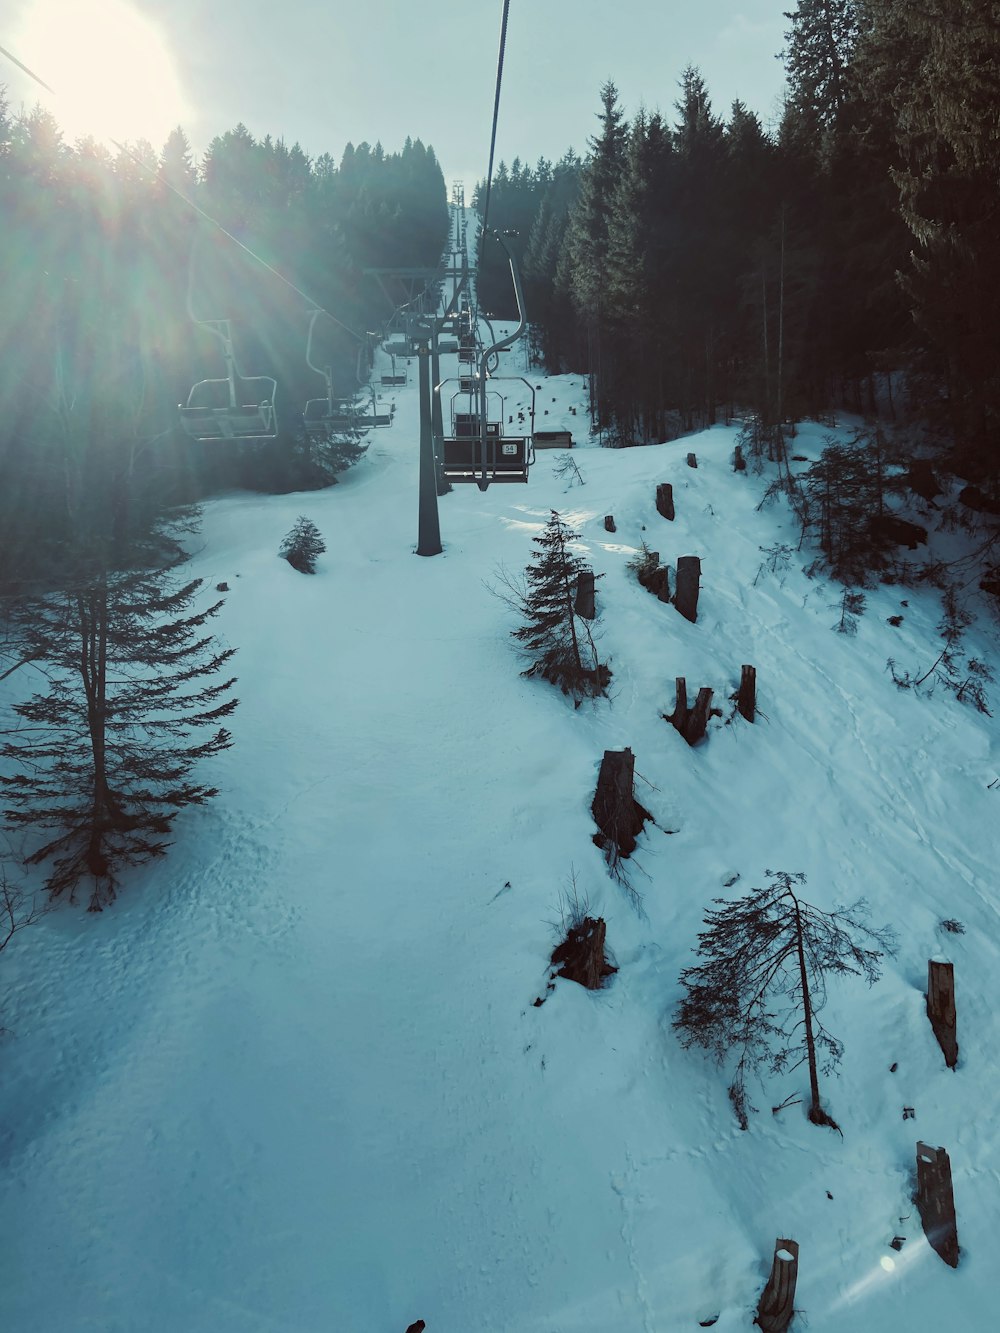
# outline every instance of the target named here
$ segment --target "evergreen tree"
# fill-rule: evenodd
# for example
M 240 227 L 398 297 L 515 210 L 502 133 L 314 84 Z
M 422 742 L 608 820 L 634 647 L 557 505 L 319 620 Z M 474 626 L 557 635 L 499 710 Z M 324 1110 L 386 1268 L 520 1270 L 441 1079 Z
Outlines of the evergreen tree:
M 747 1072 L 765 1067 L 773 1073 L 789 1072 L 806 1062 L 810 1081 L 809 1121 L 836 1127 L 821 1105 L 818 1074 L 832 1071 L 842 1058 L 843 1046 L 817 1019 L 826 999 L 827 976 L 860 975 L 871 985 L 879 978 L 881 958 L 894 947 L 890 929 L 873 930 L 863 923 L 867 911 L 863 900 L 825 913 L 798 896 L 805 875 L 766 871 L 772 882 L 735 901 L 716 899 L 717 908 L 708 910 L 696 953 L 706 961 L 682 971 L 680 981 L 687 991 L 673 1024 L 684 1046 L 701 1045 L 721 1062 L 734 1047 L 740 1053 L 729 1096 L 742 1128 L 746 1128 L 751 1107 L 745 1087 Z
M 315 574 L 315 561 L 327 548 L 315 524 L 308 518 L 300 516 L 293 527 L 283 540 L 279 550 L 279 555 L 298 571 L 309 574 Z
M 122 865 L 137 865 L 165 852 L 172 822 L 184 806 L 203 803 L 217 792 L 191 775 L 200 761 L 230 746 L 231 734 L 221 725 L 238 703 L 229 695 L 235 679 L 217 679 L 235 650 L 220 647 L 206 628 L 223 603 L 195 610 L 202 579 L 181 583 L 168 571 L 109 573 L 100 570 L 66 585 L 63 590 L 21 608 L 22 639 L 28 656 L 46 663 L 49 689 L 13 706 L 22 723 L 0 750 L 17 770 L 0 776 L 11 826 L 55 832 L 29 858 L 30 863 L 52 862 L 47 888 L 54 897 L 68 891 L 71 900 L 85 875 L 93 879 L 89 910 L 97 911 L 114 898 Z
M 890 106 L 898 161 L 894 172 L 902 215 L 916 242 L 904 287 L 924 348 L 933 356 L 939 376 L 924 395 L 924 407 L 933 412 L 942 382 L 963 472 L 972 478 L 996 484 L 1000 476 L 1000 370 L 995 352 L 997 307 L 1000 303 L 1000 269 L 996 241 L 996 219 L 1000 203 L 996 108 L 1000 99 L 1000 28 L 996 0 L 928 0 L 916 7 L 896 0 L 864 0 L 860 66 L 867 100 Z
M 556 511 L 552 511 L 543 532 L 533 540 L 537 548 L 527 569 L 523 586 L 517 588 L 507 584 L 512 595 L 508 600 L 524 618 L 525 622 L 511 633 L 532 660 L 524 675 L 538 675 L 558 686 L 578 703 L 582 698 L 603 694 L 611 675 L 608 666 L 600 663 L 588 622 L 576 613 L 577 576 L 587 568 L 584 561 L 571 549 L 578 536 L 562 519 Z
M 796 10 L 783 15 L 792 23 L 786 35 L 784 60 L 788 76 L 790 101 L 804 119 L 812 134 L 842 126 L 848 116 L 855 96 L 852 64 L 859 33 L 857 0 L 798 0 Z

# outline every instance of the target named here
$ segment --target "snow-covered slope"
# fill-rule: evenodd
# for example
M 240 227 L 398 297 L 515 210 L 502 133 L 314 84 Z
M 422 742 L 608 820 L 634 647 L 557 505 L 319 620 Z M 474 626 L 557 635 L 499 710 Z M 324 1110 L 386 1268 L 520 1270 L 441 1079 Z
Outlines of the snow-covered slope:
M 818 1333 L 992 1327 L 998 1227 L 996 832 L 1000 807 L 998 725 L 952 699 L 896 691 L 884 665 L 929 666 L 939 612 L 932 593 L 888 587 L 873 593 L 854 639 L 833 633 L 840 589 L 800 572 L 805 555 L 770 574 L 761 548 L 798 539 L 781 506 L 757 510 L 765 481 L 730 470 L 734 430 L 721 428 L 668 445 L 617 452 L 587 446 L 582 380 L 532 372 L 542 425 L 574 426 L 582 486 L 555 477 L 558 454 L 540 453 L 528 487 L 457 488 L 440 502 L 443 556 L 417 558 L 417 384 L 398 391 L 394 428 L 374 433 L 366 459 L 329 492 L 276 497 L 237 494 L 209 503 L 191 573 L 231 584 L 220 630 L 240 651 L 236 746 L 212 764 L 219 799 L 180 818 L 169 858 L 131 875 L 117 904 L 99 917 L 62 909 L 19 937 L 3 957 L 0 1214 L 5 1219 L 0 1321 L 14 1333 L 399 1333 L 420 1316 L 431 1333 L 675 1333 L 718 1315 L 717 1331 L 748 1329 L 778 1235 L 801 1243 L 797 1325 Z M 805 1088 L 804 1070 L 750 1090 L 761 1111 L 741 1133 L 726 1100 L 727 1073 L 680 1047 L 669 1025 L 708 902 L 764 884 L 766 869 L 801 871 L 818 906 L 867 897 L 875 923 L 893 923 L 901 945 L 877 987 L 832 982 L 827 1024 L 847 1045 L 841 1075 L 823 1088 L 844 1136 L 808 1125 L 801 1105 L 769 1109 Z M 614 672 L 610 699 L 577 710 L 549 685 L 520 677 L 509 609 L 487 589 L 501 565 L 521 571 L 552 508 L 574 525 L 597 573 L 601 644 Z M 633 861 L 645 915 L 634 912 L 593 844 L 590 805 L 603 750 L 633 748 L 643 804 L 654 814 Z M 573 881 L 607 925 L 620 970 L 601 994 L 561 981 L 541 1008 L 561 903 Z M 952 1154 L 962 1262 L 953 1272 L 927 1247 L 910 1197 L 917 1135 Z M 711 688 L 726 711 L 743 662 L 758 667 L 759 722 L 713 720 L 707 742 L 691 750 L 667 723 L 675 675 Z M 644 591 L 625 567 L 643 539 L 667 561 L 700 555 L 703 593 L 694 626 Z M 923 1011 L 927 958 L 956 963 L 961 1067 L 947 1071 Z M 329 546 L 314 578 L 297 574 L 275 553 L 299 513 L 314 519 Z M 666 523 L 653 506 L 656 482 L 673 482 L 677 519 Z M 797 451 L 815 456 L 823 431 L 802 431 Z M 965 935 L 942 932 L 944 917 L 961 920 Z

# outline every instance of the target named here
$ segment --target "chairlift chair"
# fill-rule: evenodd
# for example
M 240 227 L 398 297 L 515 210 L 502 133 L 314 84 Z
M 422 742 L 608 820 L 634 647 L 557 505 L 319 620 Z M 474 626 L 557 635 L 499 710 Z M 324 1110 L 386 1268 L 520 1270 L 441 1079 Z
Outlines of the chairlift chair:
M 451 396 L 450 409 L 451 432 L 442 439 L 442 475 L 450 482 L 476 482 L 482 490 L 492 482 L 527 482 L 529 469 L 534 460 L 532 433 L 513 435 L 504 434 L 504 400 L 500 392 L 490 391 L 484 394 L 478 387 L 478 376 L 471 392 L 465 389 L 462 376 L 459 391 Z M 534 418 L 534 389 L 528 385 L 532 395 L 531 422 Z
M 186 405 L 178 406 L 181 427 L 193 440 L 204 441 L 225 439 L 242 440 L 269 440 L 277 437 L 277 419 L 275 405 L 277 381 L 269 376 L 243 376 L 235 361 L 229 320 L 214 321 L 198 321 L 219 338 L 222 344 L 227 368 L 226 378 L 201 380 L 191 388 Z

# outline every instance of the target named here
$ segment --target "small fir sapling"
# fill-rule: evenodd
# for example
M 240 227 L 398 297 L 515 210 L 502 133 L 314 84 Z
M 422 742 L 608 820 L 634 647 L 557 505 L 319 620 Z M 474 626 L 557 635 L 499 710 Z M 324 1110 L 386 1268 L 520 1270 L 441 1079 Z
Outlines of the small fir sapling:
M 687 993 L 672 1024 L 685 1048 L 700 1045 L 722 1062 L 734 1049 L 739 1057 L 728 1095 L 742 1129 L 747 1128 L 752 1107 L 746 1089 L 747 1073 L 762 1069 L 775 1074 L 788 1073 L 805 1063 L 809 1068 L 810 1096 L 808 1117 L 812 1123 L 838 1128 L 820 1103 L 819 1074 L 833 1072 L 843 1055 L 843 1045 L 817 1018 L 826 1001 L 828 975 L 857 975 L 871 985 L 880 977 L 882 957 L 894 949 L 894 934 L 888 927 L 873 929 L 866 925 L 867 907 L 863 900 L 825 912 L 801 899 L 798 886 L 806 881 L 804 874 L 766 871 L 771 883 L 737 900 L 714 899 L 716 906 L 708 909 L 696 952 L 704 961 L 681 972 L 680 980 Z
M 291 530 L 283 540 L 278 553 L 294 568 L 303 573 L 314 574 L 316 558 L 326 551 L 326 546 L 315 524 L 305 516 L 300 516 Z
M 964 659 L 959 649 L 964 632 L 972 622 L 972 615 L 958 604 L 956 589 L 949 585 L 944 589 L 943 598 L 944 615 L 937 628 L 943 642 L 942 649 L 929 668 L 916 678 L 910 671 L 898 672 L 894 658 L 887 659 L 887 669 L 899 689 L 918 689 L 930 680 L 942 684 L 953 692 L 958 702 L 970 702 L 981 713 L 992 717 L 985 685 L 994 680 L 994 674 L 989 665 L 971 656 Z
M 524 623 L 511 633 L 531 662 L 522 674 L 528 676 L 539 675 L 572 697 L 576 706 L 583 698 L 604 695 L 611 675 L 610 668 L 600 661 L 588 621 L 576 612 L 577 577 L 588 568 L 572 548 L 579 536 L 553 510 L 541 534 L 534 538 L 535 551 L 522 579 L 518 580 L 502 569 L 499 575 L 506 591 L 492 590 L 523 618 Z
M 858 620 L 866 608 L 866 598 L 863 592 L 845 587 L 838 605 L 840 616 L 838 622 L 832 627 L 839 633 L 851 636 L 857 634 Z

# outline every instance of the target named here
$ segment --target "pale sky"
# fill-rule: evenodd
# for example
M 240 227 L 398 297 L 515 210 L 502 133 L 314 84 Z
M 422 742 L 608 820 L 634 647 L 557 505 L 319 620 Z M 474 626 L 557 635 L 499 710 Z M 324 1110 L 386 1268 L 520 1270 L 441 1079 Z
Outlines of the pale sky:
M 434 146 L 448 183 L 463 178 L 468 187 L 486 174 L 502 0 L 355 0 L 149 0 L 3 0 L 0 44 L 36 70 L 60 95 L 56 103 L 1 56 L 0 75 L 14 109 L 41 100 L 52 108 L 70 141 L 85 132 L 121 139 L 150 138 L 158 150 L 172 125 L 181 123 L 199 156 L 212 138 L 242 121 L 253 134 L 297 141 L 311 158 L 327 150 L 338 160 L 346 142 L 381 141 L 388 152 L 399 149 L 407 135 Z M 582 154 L 596 127 L 600 84 L 614 79 L 628 117 L 642 105 L 672 118 L 679 76 L 687 62 L 700 67 L 718 114 L 740 97 L 768 124 L 777 120 L 784 77 L 780 61 L 786 0 L 511 0 L 496 160 L 558 158 L 571 146 Z

